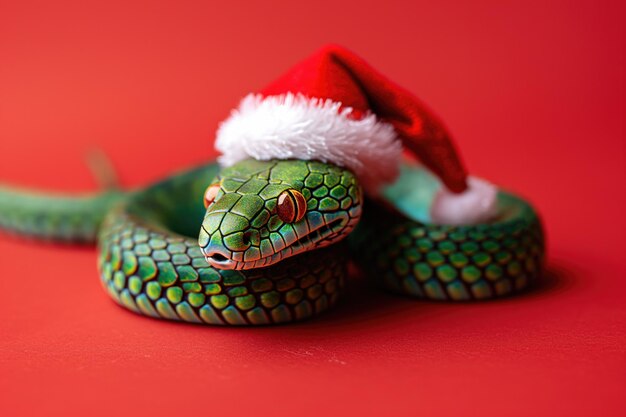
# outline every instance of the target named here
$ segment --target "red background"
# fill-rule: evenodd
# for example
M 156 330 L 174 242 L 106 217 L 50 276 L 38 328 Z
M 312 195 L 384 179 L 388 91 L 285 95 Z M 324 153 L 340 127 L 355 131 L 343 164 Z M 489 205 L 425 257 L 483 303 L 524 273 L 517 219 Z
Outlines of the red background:
M 418 94 L 442 116 L 455 135 L 470 170 L 529 197 L 541 211 L 547 224 L 549 263 L 543 283 L 522 296 L 494 302 L 455 304 L 420 302 L 377 293 L 357 278 L 340 306 L 322 318 L 298 325 L 253 329 L 203 327 L 147 319 L 118 308 L 99 287 L 93 248 L 59 247 L 0 237 L 0 415 L 272 415 L 276 416 L 361 415 L 625 415 L 626 378 L 623 239 L 626 230 L 624 110 L 624 11 L 617 1 L 502 2 L 497 0 L 467 3 L 431 1 L 338 2 L 334 0 L 262 2 L 114 2 L 36 3 L 0 0 L 0 179 L 4 182 L 74 191 L 96 189 L 82 158 L 95 145 L 112 157 L 126 185 L 139 185 L 212 156 L 212 138 L 217 124 L 245 93 L 257 89 L 325 42 L 336 42 L 352 48 L 393 79 Z

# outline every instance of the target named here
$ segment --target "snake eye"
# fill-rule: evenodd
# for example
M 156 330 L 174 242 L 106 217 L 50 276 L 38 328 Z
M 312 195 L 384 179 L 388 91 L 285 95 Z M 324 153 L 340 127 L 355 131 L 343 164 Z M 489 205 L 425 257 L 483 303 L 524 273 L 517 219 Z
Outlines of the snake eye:
M 298 191 L 294 189 L 290 189 L 281 193 L 278 198 L 277 205 L 277 212 L 280 219 L 286 223 L 293 223 L 302 219 L 306 212 L 307 205 L 305 197 Z
M 219 183 L 215 183 L 215 184 L 210 185 L 206 190 L 204 194 L 204 205 L 206 209 L 207 207 L 213 203 L 220 189 L 220 185 Z

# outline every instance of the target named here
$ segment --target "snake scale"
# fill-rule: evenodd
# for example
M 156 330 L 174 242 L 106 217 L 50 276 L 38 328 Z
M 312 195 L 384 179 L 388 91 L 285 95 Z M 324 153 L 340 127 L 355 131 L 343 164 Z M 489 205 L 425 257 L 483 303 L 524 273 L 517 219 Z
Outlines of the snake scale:
M 532 207 L 517 196 L 500 190 L 498 197 L 499 216 L 489 223 L 461 226 L 430 224 L 427 211 L 438 184 L 428 172 L 405 163 L 399 179 L 376 200 L 365 197 L 355 176 L 344 168 L 319 162 L 294 160 L 244 161 L 223 169 L 212 163 L 182 172 L 143 189 L 128 192 L 112 190 L 85 197 L 57 196 L 0 186 L 0 228 L 17 234 L 55 241 L 98 243 L 98 270 L 103 288 L 117 303 L 137 313 L 158 318 L 222 325 L 257 325 L 290 322 L 315 316 L 336 304 L 347 282 L 347 266 L 350 259 L 383 289 L 413 297 L 440 300 L 474 300 L 503 296 L 522 290 L 540 274 L 544 253 L 544 240 L 541 222 Z

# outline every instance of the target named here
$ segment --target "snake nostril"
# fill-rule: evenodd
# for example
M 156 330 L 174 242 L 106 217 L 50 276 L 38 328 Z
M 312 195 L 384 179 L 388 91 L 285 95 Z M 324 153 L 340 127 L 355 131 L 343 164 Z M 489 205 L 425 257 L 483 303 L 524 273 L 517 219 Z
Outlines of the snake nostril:
M 245 231 L 242 237 L 242 241 L 243 245 L 248 246 L 251 244 L 251 234 L 253 234 L 249 231 Z
M 217 262 L 223 262 L 229 260 L 223 255 L 218 253 L 214 253 L 208 256 L 208 257 Z

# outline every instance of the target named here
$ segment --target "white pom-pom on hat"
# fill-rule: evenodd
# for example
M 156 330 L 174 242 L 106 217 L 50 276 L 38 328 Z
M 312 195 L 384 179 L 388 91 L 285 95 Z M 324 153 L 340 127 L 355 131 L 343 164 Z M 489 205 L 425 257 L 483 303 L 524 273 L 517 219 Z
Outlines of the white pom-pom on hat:
M 435 197 L 431 207 L 430 213 L 432 222 L 438 224 L 457 225 L 483 223 L 492 220 L 497 214 L 497 195 L 498 191 L 496 186 L 482 179 L 470 176 L 467 181 L 468 187 L 466 190 L 460 193 L 452 193 L 442 187 Z

